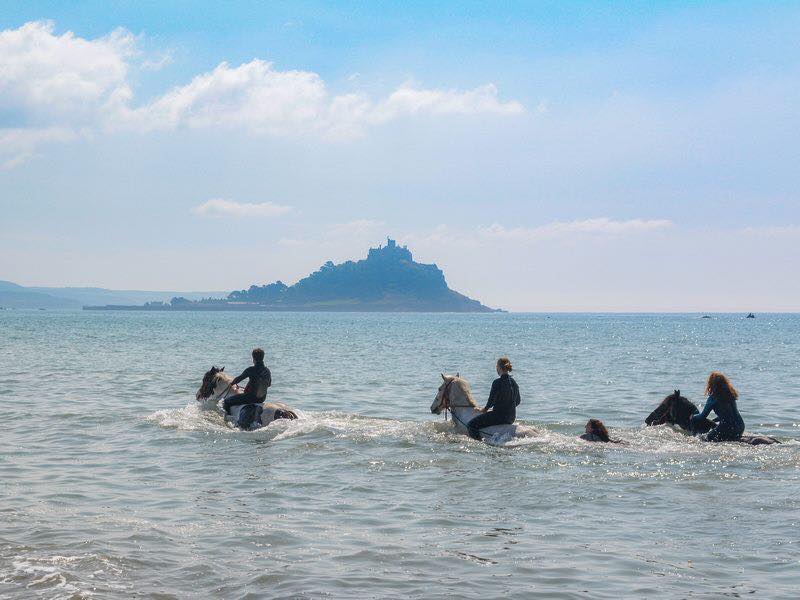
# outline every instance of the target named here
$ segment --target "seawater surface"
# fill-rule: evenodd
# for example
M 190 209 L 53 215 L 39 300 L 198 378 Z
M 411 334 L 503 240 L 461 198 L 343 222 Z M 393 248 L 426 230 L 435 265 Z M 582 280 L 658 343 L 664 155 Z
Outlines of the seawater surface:
M 8 598 L 497 598 L 742 597 L 797 598 L 800 583 L 800 315 L 762 315 L 748 320 L 739 315 L 662 315 L 169 313 L 4 311 L 0 313 L 0 385 L 5 420 L 0 429 L 0 597 Z M 461 372 L 483 402 L 493 378 L 494 359 L 506 354 L 512 359 L 523 399 L 518 418 L 538 428 L 538 436 L 494 448 L 453 433 L 450 423 L 428 412 L 443 372 Z M 704 443 L 666 427 L 644 428 L 642 419 L 675 387 L 700 405 L 704 378 L 712 368 L 727 372 L 741 392 L 740 407 L 750 432 L 775 435 L 787 443 L 770 447 Z M 300 410 L 302 418 L 249 433 L 231 430 L 215 412 L 199 410 L 193 397 L 204 372 L 214 364 L 235 375 L 246 366 L 253 346 L 264 346 L 273 375 L 271 397 Z M 590 444 L 577 439 L 587 418 L 601 417 L 626 446 Z

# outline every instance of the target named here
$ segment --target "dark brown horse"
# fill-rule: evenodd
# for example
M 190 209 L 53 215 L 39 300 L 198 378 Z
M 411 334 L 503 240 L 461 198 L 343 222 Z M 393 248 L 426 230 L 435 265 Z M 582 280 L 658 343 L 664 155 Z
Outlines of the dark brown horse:
M 693 425 L 690 418 L 695 414 L 699 413 L 698 407 L 689 400 L 681 395 L 680 390 L 675 390 L 672 394 L 666 397 L 659 405 L 644 421 L 648 426 L 666 424 L 676 425 L 689 432 L 695 434 L 699 434 L 706 433 L 715 427 L 715 423 L 711 420 L 705 419 L 701 422 Z
M 680 390 L 675 390 L 672 394 L 666 397 L 645 420 L 646 425 L 651 426 L 664 424 L 677 425 L 694 435 L 706 433 L 715 427 L 716 423 L 708 419 L 693 423 L 691 417 L 700 412 L 695 404 L 680 394 Z M 770 436 L 742 435 L 740 442 L 755 445 L 767 445 L 781 442 L 775 438 Z

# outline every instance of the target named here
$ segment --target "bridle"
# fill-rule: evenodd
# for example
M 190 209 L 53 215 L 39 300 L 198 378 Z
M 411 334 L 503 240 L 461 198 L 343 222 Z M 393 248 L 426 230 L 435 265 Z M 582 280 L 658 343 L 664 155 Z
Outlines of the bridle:
M 212 400 L 212 402 L 218 402 L 220 399 L 227 398 L 226 394 L 234 388 L 233 384 L 229 384 L 231 385 L 226 386 L 223 390 L 217 397 Z M 215 373 L 210 382 L 210 386 L 211 392 L 210 390 L 209 397 L 213 395 L 213 391 L 215 383 L 216 382 L 218 373 Z
M 453 405 L 451 402 L 449 394 L 450 388 L 456 379 L 454 378 L 447 381 L 444 388 L 442 391 L 442 409 L 444 416 L 444 420 L 447 421 L 447 414 L 449 411 L 454 420 L 457 421 L 466 427 L 467 425 L 452 412 L 452 408 L 469 408 L 473 406 L 471 404 Z

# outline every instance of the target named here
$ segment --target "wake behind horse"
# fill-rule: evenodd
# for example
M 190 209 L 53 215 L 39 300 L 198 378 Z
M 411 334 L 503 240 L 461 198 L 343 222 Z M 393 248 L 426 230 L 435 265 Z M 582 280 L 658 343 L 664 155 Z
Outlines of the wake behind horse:
M 196 399 L 204 404 L 204 408 L 212 408 L 220 410 L 218 402 L 243 391 L 238 385 L 232 386 L 233 378 L 224 373 L 224 367 L 220 368 L 214 366 L 204 374 L 201 385 L 196 394 Z M 282 419 L 288 419 L 293 420 L 298 418 L 296 413 L 283 403 L 266 403 L 259 405 L 261 409 L 260 414 L 251 428 L 265 427 L 275 420 Z M 230 419 L 235 423 L 239 423 L 240 414 L 245 407 L 251 405 L 239 405 L 231 407 Z
M 480 409 L 473 399 L 470 388 L 469 383 L 458 375 L 454 376 L 441 374 L 443 381 L 430 408 L 431 413 L 439 415 L 444 411 L 449 411 L 454 425 L 457 431 L 464 434 L 468 433 L 467 425 L 472 418 L 481 414 Z M 494 425 L 481 429 L 480 432 L 486 442 L 492 444 L 497 444 L 513 438 L 532 437 L 538 433 L 534 427 L 516 424 Z

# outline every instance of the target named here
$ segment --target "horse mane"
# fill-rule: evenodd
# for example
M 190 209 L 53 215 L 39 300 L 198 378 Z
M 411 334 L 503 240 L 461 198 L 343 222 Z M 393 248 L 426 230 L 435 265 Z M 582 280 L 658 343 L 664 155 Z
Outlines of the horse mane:
M 213 365 L 212 368 L 204 374 L 201 386 L 196 395 L 197 400 L 211 398 L 214 394 L 214 390 L 220 381 L 224 383 L 230 383 L 234 379 L 223 372 L 224 366 L 220 369 Z M 207 395 L 201 395 L 206 393 L 205 389 L 208 389 Z
M 224 382 L 229 383 L 234 379 L 233 377 L 227 374 L 222 371 L 218 371 L 215 375 L 214 378 L 215 382 L 221 378 Z
M 469 402 L 472 407 L 477 409 L 479 408 L 474 399 L 472 395 L 469 383 L 464 379 L 459 376 L 455 376 L 453 379 L 453 383 L 457 384 L 458 389 L 462 392 L 464 398 Z

